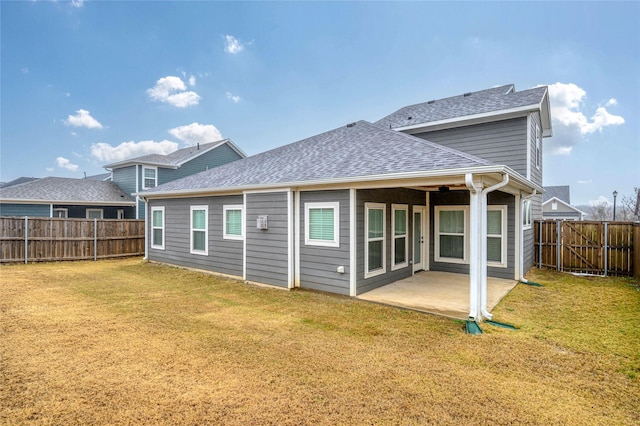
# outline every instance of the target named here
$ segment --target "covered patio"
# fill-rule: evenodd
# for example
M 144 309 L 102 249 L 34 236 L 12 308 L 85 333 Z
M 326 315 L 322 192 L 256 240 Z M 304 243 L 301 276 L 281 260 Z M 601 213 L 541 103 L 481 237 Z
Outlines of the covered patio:
M 375 289 L 357 296 L 360 299 L 388 305 L 401 307 L 463 320 L 468 319 L 469 313 L 470 281 L 469 275 L 434 271 L 422 271 L 410 277 Z M 516 285 L 518 281 L 497 278 L 487 277 L 487 308 L 490 312 Z

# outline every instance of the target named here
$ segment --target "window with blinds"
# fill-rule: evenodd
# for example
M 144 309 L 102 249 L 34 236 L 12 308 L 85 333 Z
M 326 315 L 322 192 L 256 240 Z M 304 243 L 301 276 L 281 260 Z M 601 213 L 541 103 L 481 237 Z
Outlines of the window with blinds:
M 408 205 L 398 205 L 394 204 L 392 207 L 392 221 L 393 245 L 392 249 L 393 255 L 392 271 L 400 268 L 408 266 L 408 259 L 407 255 L 408 249 L 407 225 L 408 209 Z
M 208 206 L 191 206 L 191 235 L 190 252 L 193 254 L 197 254 L 208 255 Z
M 339 247 L 339 202 L 331 202 L 329 203 L 305 203 L 305 245 L 311 245 L 334 247 Z
M 164 207 L 151 207 L 151 216 L 152 236 L 151 247 L 157 249 L 164 249 Z
M 365 203 L 365 237 L 366 241 L 365 248 L 365 279 L 371 277 L 386 273 L 386 263 L 385 259 L 386 241 L 385 223 L 386 213 L 386 205 L 379 203 Z
M 231 239 L 242 240 L 244 236 L 243 205 L 225 205 L 223 208 L 224 215 L 223 230 L 223 239 Z

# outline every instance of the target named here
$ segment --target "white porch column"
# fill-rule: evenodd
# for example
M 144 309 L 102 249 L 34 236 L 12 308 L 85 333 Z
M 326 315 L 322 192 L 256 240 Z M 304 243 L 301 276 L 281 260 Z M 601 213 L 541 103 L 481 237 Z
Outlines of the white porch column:
M 482 186 L 473 182 L 473 177 L 470 173 L 465 176 L 466 185 L 469 189 L 470 195 L 469 242 L 469 278 L 470 282 L 469 291 L 469 317 L 474 320 L 481 320 L 481 265 L 479 261 L 480 257 L 481 235 L 482 226 L 481 225 L 481 200 L 482 202 L 481 190 Z

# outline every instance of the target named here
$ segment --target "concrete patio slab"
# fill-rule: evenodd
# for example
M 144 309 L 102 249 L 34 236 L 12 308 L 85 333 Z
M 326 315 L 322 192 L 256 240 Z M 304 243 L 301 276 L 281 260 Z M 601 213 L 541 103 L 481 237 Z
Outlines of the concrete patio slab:
M 468 319 L 469 309 L 469 275 L 432 271 L 420 272 L 409 278 L 392 283 L 357 296 L 360 299 L 383 304 L 407 308 L 464 320 Z M 516 285 L 517 281 L 488 277 L 488 287 L 487 308 L 490 312 Z

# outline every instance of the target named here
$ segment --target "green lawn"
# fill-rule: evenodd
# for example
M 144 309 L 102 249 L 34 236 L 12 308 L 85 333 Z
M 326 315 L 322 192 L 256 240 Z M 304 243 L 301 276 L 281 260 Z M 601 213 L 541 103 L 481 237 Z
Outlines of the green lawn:
M 246 285 L 226 278 L 143 262 L 139 259 L 0 266 L 0 424 L 12 424 L 382 424 L 640 424 L 640 292 L 632 280 L 576 277 L 532 269 L 528 279 L 542 283 L 544 287 L 517 286 L 494 310 L 494 320 L 515 324 L 517 331 L 482 325 L 484 335 L 466 335 L 461 321 L 367 303 L 349 298 L 304 291 L 286 291 Z

